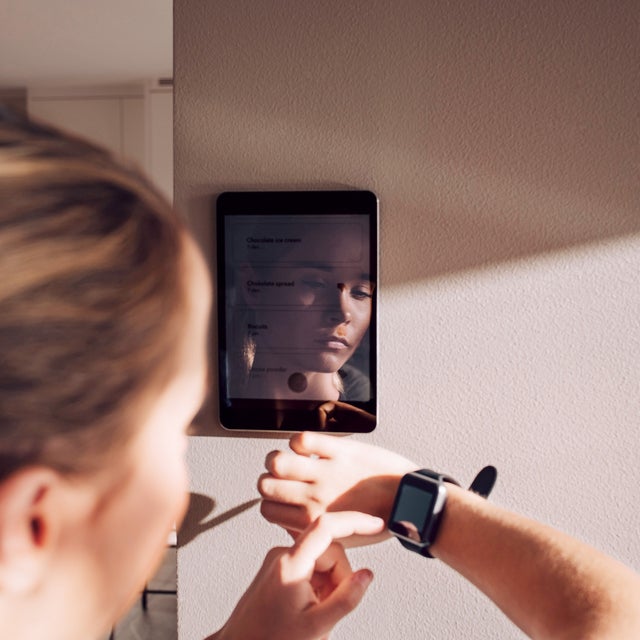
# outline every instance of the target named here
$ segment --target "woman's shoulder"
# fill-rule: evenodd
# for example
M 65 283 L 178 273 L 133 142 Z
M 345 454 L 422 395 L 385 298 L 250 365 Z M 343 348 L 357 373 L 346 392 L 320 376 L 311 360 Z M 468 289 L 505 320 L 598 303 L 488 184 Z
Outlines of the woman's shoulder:
M 345 401 L 368 401 L 371 397 L 371 385 L 369 377 L 363 372 L 354 366 L 346 363 L 338 372 L 341 378 L 343 389 L 340 395 L 340 400 Z

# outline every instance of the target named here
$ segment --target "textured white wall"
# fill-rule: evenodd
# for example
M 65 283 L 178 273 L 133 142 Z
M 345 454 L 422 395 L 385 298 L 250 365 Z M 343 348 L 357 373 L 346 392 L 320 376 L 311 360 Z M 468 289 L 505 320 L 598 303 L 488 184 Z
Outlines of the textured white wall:
M 640 568 L 640 479 L 638 422 L 640 415 L 640 230 L 638 57 L 640 5 L 630 1 L 468 2 L 296 0 L 224 1 L 181 0 L 175 3 L 175 201 L 188 215 L 208 253 L 214 196 L 228 188 L 317 188 L 341 185 L 375 190 L 381 203 L 380 374 L 381 421 L 375 433 L 357 437 L 384 445 L 466 481 L 485 463 L 496 463 L 500 473 L 494 501 L 551 523 Z M 199 640 L 221 625 L 271 546 L 288 541 L 280 531 L 262 521 L 255 505 L 243 508 L 256 497 L 255 484 L 266 451 L 287 444 L 282 439 L 229 436 L 210 424 L 212 436 L 193 438 L 189 451 L 193 491 L 216 502 L 198 537 L 178 551 L 180 640 Z M 393 542 L 351 552 L 353 564 L 372 567 L 377 577 L 362 606 L 336 629 L 334 639 L 407 638 L 519 638 L 519 632 L 487 601 L 442 564 L 423 561 Z

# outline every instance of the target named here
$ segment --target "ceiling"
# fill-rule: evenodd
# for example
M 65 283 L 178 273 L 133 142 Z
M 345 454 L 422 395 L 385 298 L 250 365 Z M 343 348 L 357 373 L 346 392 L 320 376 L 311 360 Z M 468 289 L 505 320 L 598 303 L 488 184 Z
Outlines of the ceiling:
M 172 0 L 0 0 L 0 87 L 18 87 L 38 85 L 104 83 L 137 81 L 150 78 L 171 77 L 173 53 L 172 40 Z

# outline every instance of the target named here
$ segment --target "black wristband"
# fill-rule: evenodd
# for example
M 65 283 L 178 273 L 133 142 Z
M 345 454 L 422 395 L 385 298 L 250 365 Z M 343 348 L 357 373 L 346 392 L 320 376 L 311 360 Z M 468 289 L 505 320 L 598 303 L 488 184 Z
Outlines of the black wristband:
M 484 498 L 487 498 L 491 492 L 495 484 L 497 477 L 497 471 L 495 467 L 490 465 L 484 467 L 476 476 L 468 489 Z

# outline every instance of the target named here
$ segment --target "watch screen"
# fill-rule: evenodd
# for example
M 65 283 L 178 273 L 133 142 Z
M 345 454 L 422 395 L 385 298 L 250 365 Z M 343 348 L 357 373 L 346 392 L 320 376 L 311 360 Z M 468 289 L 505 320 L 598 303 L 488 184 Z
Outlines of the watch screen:
M 421 542 L 425 526 L 432 510 L 433 504 L 435 499 L 435 495 L 405 482 L 401 487 L 394 514 L 394 518 L 391 524 L 392 530 L 417 542 Z

